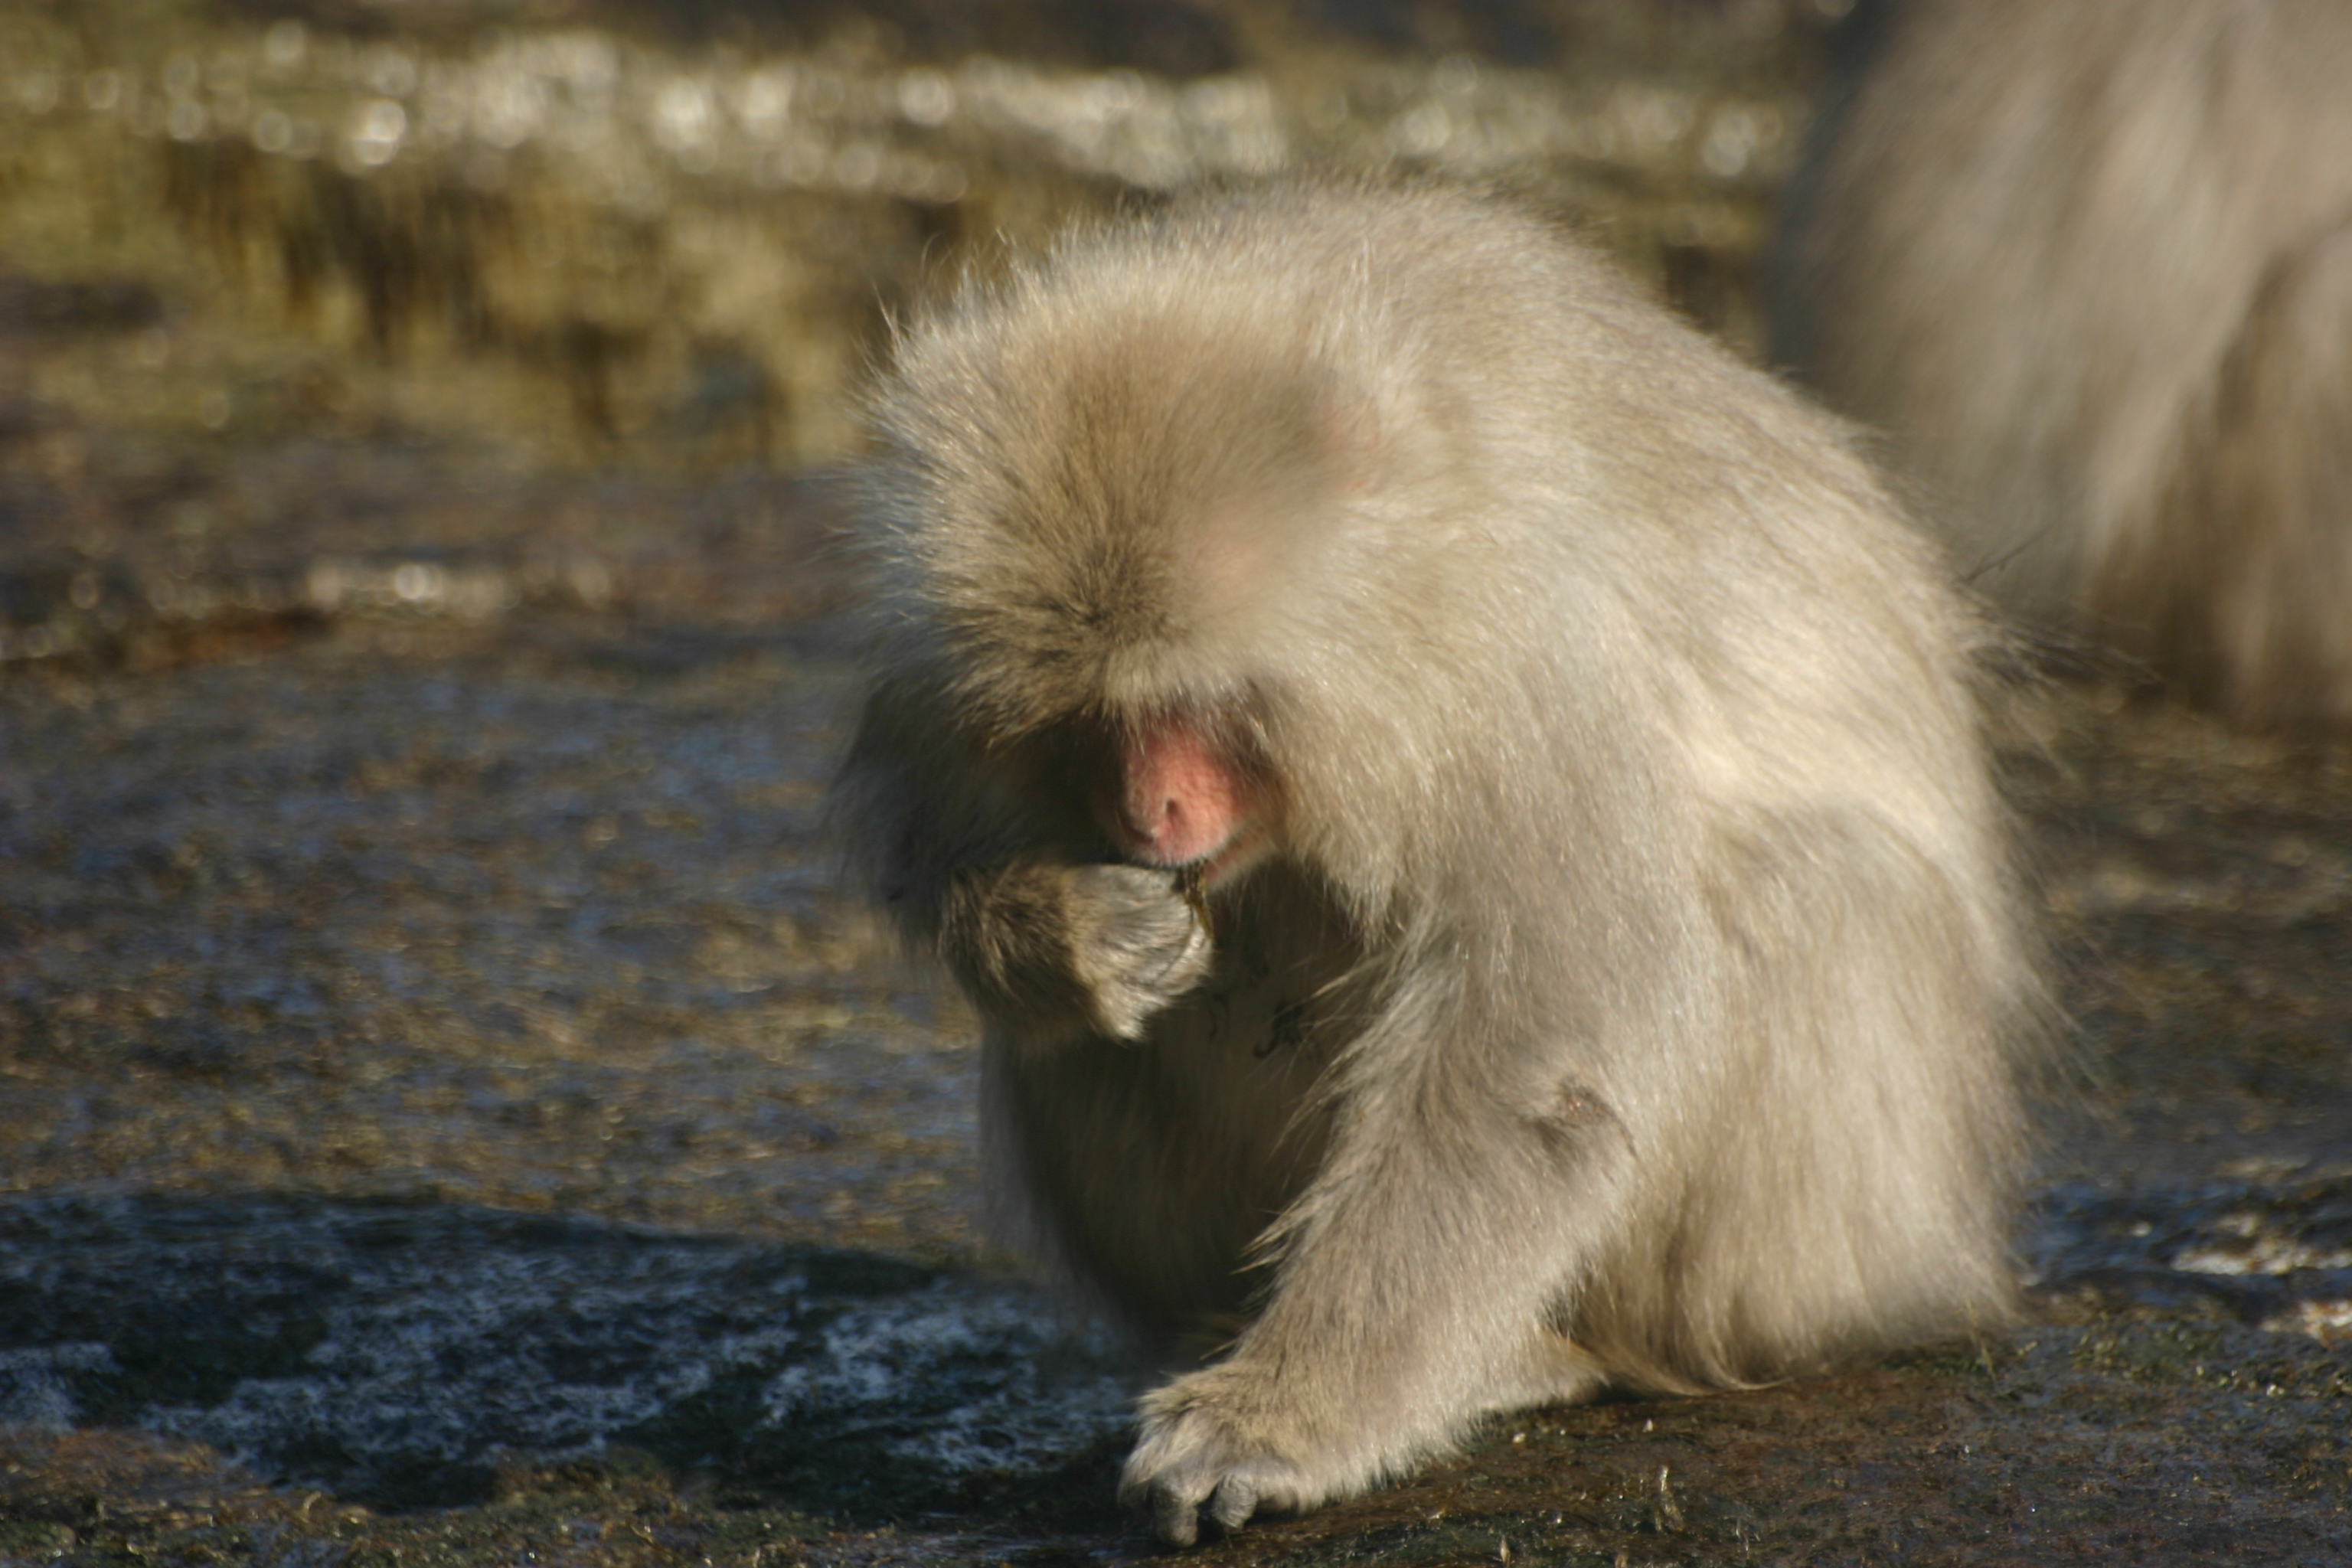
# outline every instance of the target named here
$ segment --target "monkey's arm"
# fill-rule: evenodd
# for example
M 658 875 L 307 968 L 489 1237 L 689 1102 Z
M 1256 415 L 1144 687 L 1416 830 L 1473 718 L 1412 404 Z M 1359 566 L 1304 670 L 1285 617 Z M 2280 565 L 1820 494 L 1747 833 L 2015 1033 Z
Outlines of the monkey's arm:
M 1171 871 L 1107 861 L 1087 847 L 1082 814 L 1041 810 L 1033 780 L 1000 778 L 997 765 L 885 690 L 870 701 L 835 796 L 835 807 L 855 861 L 910 943 L 939 954 L 982 1012 L 1027 1043 L 1050 1044 L 1088 1034 L 1127 1039 L 1208 974 L 1213 955 L 1209 933 Z
M 1279 1265 L 1267 1303 L 1223 1363 L 1168 1384 L 1145 1400 L 1139 1441 L 1124 1471 L 1122 1498 L 1150 1510 L 1160 1536 L 1180 1545 L 1194 1540 L 1202 1514 L 1231 1529 L 1261 1509 L 1290 1512 L 1356 1492 L 1444 1448 L 1479 1412 L 1588 1396 L 1598 1378 L 1556 1324 L 1580 1268 L 1601 1246 L 1628 1171 L 1623 1131 L 1600 1096 L 1554 1081 L 1547 1093 L 1531 1090 L 1532 1065 L 1557 1054 L 1481 1038 L 1476 1010 L 1433 1000 L 1377 1025 L 1344 1079 L 1329 1153 L 1316 1179 L 1278 1227 Z

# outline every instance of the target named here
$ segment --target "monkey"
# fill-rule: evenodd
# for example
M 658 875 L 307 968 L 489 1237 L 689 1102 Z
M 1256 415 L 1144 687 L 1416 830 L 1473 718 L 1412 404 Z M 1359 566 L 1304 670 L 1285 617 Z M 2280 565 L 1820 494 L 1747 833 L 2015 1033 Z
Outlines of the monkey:
M 2001 1326 L 2015 1308 L 2004 1226 L 2022 1133 L 2017 1076 L 2039 983 L 1980 729 L 1992 633 L 1835 420 L 1675 321 L 1580 243 L 1501 196 L 1443 186 L 1302 179 L 1208 191 L 1076 233 L 901 322 L 876 387 L 847 550 L 862 598 L 863 698 L 832 802 L 856 879 L 971 996 L 982 1023 L 981 1133 L 992 1225 L 1051 1271 L 1158 1343 L 1223 1340 L 1144 1396 L 1120 1490 L 1171 1543 L 1357 1493 L 1445 1449 L 1482 1416 L 1604 1392 L 1729 1389 L 1832 1368 L 1903 1343 Z
M 2352 9 L 2334 0 L 2138 0 L 2130 5 L 2048 5 L 2037 0 L 1912 0 L 1864 6 L 1787 199 L 1766 266 L 1773 354 L 1844 413 L 1885 429 L 1892 460 L 1984 594 L 2055 648 L 2110 648 L 2173 691 L 2249 729 L 2308 729 L 2352 722 Z

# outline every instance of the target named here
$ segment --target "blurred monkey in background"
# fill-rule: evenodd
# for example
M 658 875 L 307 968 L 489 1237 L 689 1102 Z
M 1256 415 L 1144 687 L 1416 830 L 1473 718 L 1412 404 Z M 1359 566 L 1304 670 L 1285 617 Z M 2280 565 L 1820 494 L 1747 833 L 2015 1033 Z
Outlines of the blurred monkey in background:
M 1353 1493 L 1443 1447 L 1481 1414 L 1624 1388 L 1689 1391 L 1757 1384 L 2005 1320 L 2012 1305 L 2004 1230 L 2020 1138 L 2011 1057 L 2036 1005 L 1973 686 L 1989 636 L 1835 422 L 1645 301 L 1605 263 L 1512 207 L 1451 191 L 1288 184 L 1193 197 L 1145 219 L 1076 237 L 996 285 L 970 285 L 903 330 L 878 392 L 857 547 L 870 605 L 868 698 L 834 803 L 859 868 L 910 940 L 945 959 L 984 1019 L 982 1135 L 1001 1226 L 1101 1304 L 1150 1331 L 1243 1324 L 1221 1354 L 1149 1395 L 1124 1486 L 1170 1540 Z
M 2028 624 L 2104 641 L 2145 662 L 2184 693 L 2252 726 L 2352 721 L 2352 6 L 2342 0 L 2136 0 L 2130 4 L 2052 4 L 2045 0 L 1869 0 L 1849 25 L 1847 71 L 1831 91 L 1771 257 L 1775 353 L 1848 414 L 1885 428 L 1966 575 Z

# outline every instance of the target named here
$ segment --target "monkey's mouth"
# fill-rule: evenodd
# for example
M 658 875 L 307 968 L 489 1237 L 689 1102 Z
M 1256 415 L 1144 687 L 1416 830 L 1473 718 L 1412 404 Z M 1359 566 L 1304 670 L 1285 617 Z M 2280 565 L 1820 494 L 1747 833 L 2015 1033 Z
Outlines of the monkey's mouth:
M 1263 827 L 1254 826 L 1244 829 L 1210 855 L 1176 868 L 1184 885 L 1204 894 L 1237 879 L 1257 864 L 1270 847 L 1271 835 Z

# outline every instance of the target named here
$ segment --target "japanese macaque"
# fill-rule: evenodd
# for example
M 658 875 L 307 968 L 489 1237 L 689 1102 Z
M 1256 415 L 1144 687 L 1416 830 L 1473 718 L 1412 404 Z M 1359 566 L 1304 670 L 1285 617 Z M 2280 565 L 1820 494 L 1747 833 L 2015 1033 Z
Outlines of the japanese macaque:
M 1197 196 L 1142 220 L 1074 237 L 996 284 L 969 286 L 903 330 L 872 408 L 876 442 L 856 540 L 871 598 L 870 690 L 835 799 L 863 871 L 912 940 L 943 957 L 984 1019 L 983 1151 L 1011 1236 L 1127 1321 L 1178 1340 L 1213 1327 L 1228 1342 L 1146 1398 L 1123 1486 L 1168 1541 L 1351 1494 L 1442 1448 L 1483 1414 L 1621 1389 L 1696 1391 L 1783 1379 L 1921 1338 L 1999 1326 L 2012 1309 L 2003 1212 L 2019 1146 L 2011 1051 L 2036 994 L 1980 733 L 1973 666 L 1990 638 L 1835 422 L 1676 322 L 1583 248 L 1511 207 L 1453 191 L 1294 184 Z
M 2029 624 L 2117 647 L 2192 698 L 2255 726 L 2352 722 L 2352 6 L 2342 0 L 2137 0 L 2132 4 L 2052 4 L 2045 0 L 1916 0 L 1859 14 L 1853 73 L 1833 93 L 1775 247 L 1776 353 L 1849 413 L 1885 426 L 1967 574 Z

